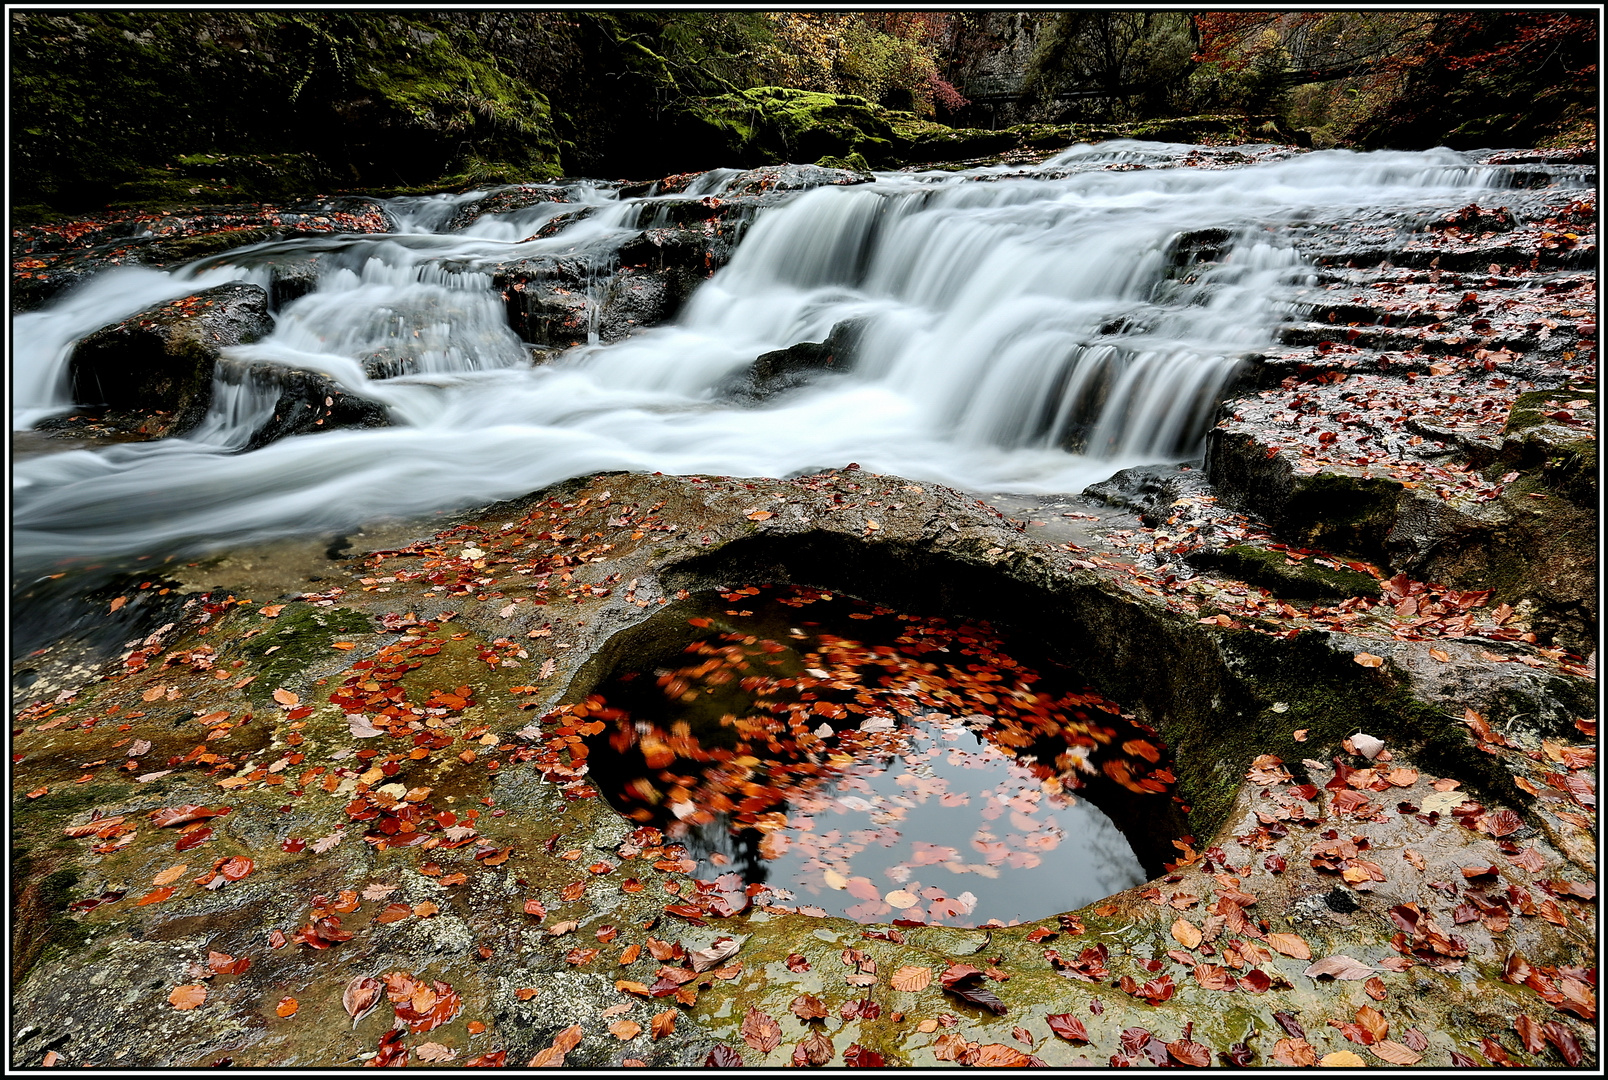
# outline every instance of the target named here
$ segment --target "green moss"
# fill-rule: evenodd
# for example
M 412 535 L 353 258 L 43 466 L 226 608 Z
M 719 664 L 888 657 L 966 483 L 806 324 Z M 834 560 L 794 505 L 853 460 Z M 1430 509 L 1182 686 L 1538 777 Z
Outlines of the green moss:
M 339 608 L 322 608 L 296 601 L 287 605 L 276 619 L 264 619 L 250 612 L 231 615 L 231 630 L 243 629 L 240 620 L 252 619 L 263 632 L 249 638 L 241 638 L 230 648 L 220 651 L 220 659 L 245 659 L 250 669 L 259 678 L 250 686 L 253 698 L 266 698 L 273 690 L 301 677 L 311 663 L 331 657 L 331 642 L 358 635 L 373 634 L 373 625 L 365 615 Z
M 1519 395 L 1512 406 L 1503 432 L 1507 434 L 1514 434 L 1552 422 L 1545 414 L 1565 407 L 1568 402 L 1578 400 L 1588 400 L 1590 409 L 1595 412 L 1597 405 L 1597 392 L 1593 390 L 1580 390 L 1568 388 L 1526 392 Z
M 1367 574 L 1341 568 L 1321 565 L 1313 555 L 1293 563 L 1285 553 L 1242 543 L 1224 550 L 1208 560 L 1197 560 L 1236 575 L 1246 582 L 1266 587 L 1280 597 L 1313 599 L 1326 598 L 1338 599 L 1356 596 L 1378 597 L 1381 591 L 1378 581 Z

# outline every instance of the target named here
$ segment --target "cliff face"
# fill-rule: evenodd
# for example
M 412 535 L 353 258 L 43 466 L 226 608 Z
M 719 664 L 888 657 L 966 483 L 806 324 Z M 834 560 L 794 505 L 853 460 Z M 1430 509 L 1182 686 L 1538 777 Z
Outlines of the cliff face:
M 1033 55 L 1054 13 L 987 11 L 969 15 L 966 29 L 957 42 L 949 77 L 971 104 L 958 111 L 950 121 L 960 126 L 998 128 L 1046 119 L 1023 92 Z

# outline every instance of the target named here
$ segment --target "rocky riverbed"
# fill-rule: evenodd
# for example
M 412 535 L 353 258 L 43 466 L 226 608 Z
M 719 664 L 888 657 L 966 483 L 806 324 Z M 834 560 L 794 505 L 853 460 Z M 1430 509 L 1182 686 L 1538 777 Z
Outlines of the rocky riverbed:
M 14 1066 L 332 1066 L 344 1064 L 938 1065 L 1595 1066 L 1596 548 L 1595 198 L 1559 178 L 1587 154 L 1491 155 L 1485 165 L 1533 175 L 1438 217 L 1382 211 L 1291 226 L 1291 242 L 1315 271 L 1276 347 L 1247 361 L 1193 463 L 1128 469 L 1081 495 L 986 496 L 848 465 L 784 479 L 597 471 L 506 503 L 174 558 L 41 569 L 13 595 L 27 648 L 13 659 Z M 1188 823 L 1160 877 L 1072 911 L 1053 902 L 1017 925 L 853 922 L 778 891 L 703 872 L 682 839 L 621 817 L 588 777 L 585 748 L 602 684 L 634 659 L 679 648 L 690 619 L 768 583 L 836 591 L 914 618 L 991 624 L 1154 731 L 1171 764 L 1157 780 Z M 665 203 L 623 246 L 506 261 L 494 271 L 503 316 L 535 358 L 667 320 L 730 253 L 761 206 L 814 186 L 868 182 L 852 170 L 780 167 Z M 262 282 L 219 286 L 111 325 L 77 345 L 75 386 L 119 347 L 190 364 L 191 378 L 153 378 L 30 432 L 33 447 L 163 437 L 196 423 L 243 307 L 271 319 L 299 296 L 318 256 L 254 233 Z M 15 235 L 28 305 L 83 269 L 137 256 L 165 266 L 164 232 L 112 237 L 90 222 Z M 387 420 L 337 384 L 288 381 L 254 445 Z M 805 385 L 853 350 L 853 329 L 756 360 L 746 395 Z M 1202 231 L 1171 248 L 1178 278 L 1208 271 L 1223 240 Z M 181 234 L 312 226 L 265 211 L 211 230 L 200 214 L 172 225 Z M 313 224 L 362 235 L 396 207 L 343 205 Z M 501 214 L 577 195 L 536 186 L 499 192 L 482 210 Z M 1234 151 L 1204 150 L 1167 168 L 1235 168 Z M 375 380 L 415 361 L 405 350 L 371 358 Z

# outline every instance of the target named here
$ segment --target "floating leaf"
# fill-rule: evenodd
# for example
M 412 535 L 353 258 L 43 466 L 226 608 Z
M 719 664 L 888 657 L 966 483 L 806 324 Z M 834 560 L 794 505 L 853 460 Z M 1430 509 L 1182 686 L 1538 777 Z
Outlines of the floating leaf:
M 1422 1059 L 1422 1055 L 1400 1043 L 1386 1040 L 1369 1048 L 1372 1053 L 1388 1063 L 1399 1066 L 1410 1066 L 1419 1063 Z
M 343 1006 L 355 1023 L 375 1007 L 380 999 L 382 987 L 379 980 L 371 976 L 357 976 L 349 981 L 343 992 L 342 1001 Z

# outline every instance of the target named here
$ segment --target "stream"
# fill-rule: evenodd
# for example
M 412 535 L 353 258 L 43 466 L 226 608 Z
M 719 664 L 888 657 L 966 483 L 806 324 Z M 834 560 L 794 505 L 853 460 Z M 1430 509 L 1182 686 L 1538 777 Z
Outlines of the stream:
M 719 196 L 737 173 L 716 169 L 682 194 L 620 198 L 617 186 L 570 183 L 565 201 L 481 218 L 448 232 L 454 211 L 485 192 L 390 200 L 398 232 L 258 244 L 167 272 L 135 267 L 105 271 L 43 309 L 13 317 L 14 429 L 71 409 L 66 366 L 76 340 L 153 304 L 233 280 L 269 285 L 268 258 L 318 251 L 321 270 L 313 290 L 280 307 L 269 337 L 224 351 L 206 420 L 184 437 L 27 457 L 13 465 L 13 554 L 20 575 L 135 555 L 169 556 L 513 497 L 563 479 L 606 469 L 785 477 L 849 464 L 980 493 L 1073 493 L 1130 465 L 1195 457 L 1216 407 L 1250 357 L 1271 346 L 1316 278 L 1288 235 L 1378 211 L 1399 222 L 1461 205 L 1511 181 L 1512 171 L 1455 152 L 1301 153 L 1272 147 L 1209 148 L 1125 142 L 1076 146 L 1036 166 L 876 174 L 875 183 L 808 190 L 756 213 L 729 262 L 698 288 L 674 321 L 609 344 L 594 340 L 537 365 L 512 329 L 489 272 L 498 261 L 587 245 L 618 245 L 652 225 L 666 200 Z M 241 450 L 273 407 L 273 388 L 245 374 L 266 364 L 317 371 L 389 411 L 392 427 L 324 432 Z M 758 401 L 732 391 L 760 354 L 826 337 L 851 319 L 859 331 L 853 366 Z

